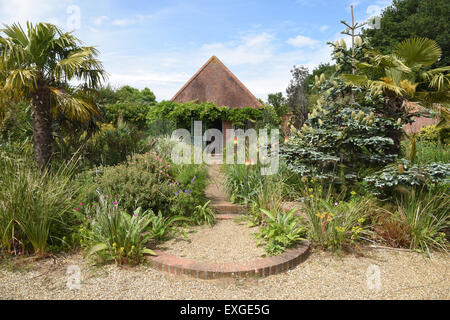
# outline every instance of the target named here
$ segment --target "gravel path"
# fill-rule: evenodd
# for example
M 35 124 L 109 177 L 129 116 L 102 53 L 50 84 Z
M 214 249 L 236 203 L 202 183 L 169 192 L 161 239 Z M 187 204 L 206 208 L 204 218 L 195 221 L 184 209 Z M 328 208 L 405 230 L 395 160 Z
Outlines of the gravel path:
M 30 265 L 4 262 L 0 265 L 0 299 L 7 299 L 230 299 L 450 299 L 449 254 L 434 253 L 431 260 L 417 253 L 364 248 L 364 257 L 347 256 L 341 257 L 325 252 L 313 252 L 307 260 L 295 269 L 283 274 L 271 276 L 267 278 L 236 280 L 232 279 L 214 280 L 198 280 L 187 277 L 175 276 L 143 266 L 132 268 L 123 268 L 113 265 L 98 267 L 89 267 L 79 253 L 57 258 L 55 262 L 51 259 L 35 262 Z M 68 265 L 77 265 L 81 267 L 82 282 L 80 290 L 69 290 L 66 285 L 67 279 L 66 271 Z M 381 272 L 381 290 L 368 290 L 366 274 L 369 265 L 377 265 Z
M 160 248 L 167 252 L 176 256 L 198 261 L 207 261 L 221 263 L 244 262 L 260 258 L 264 253 L 263 247 L 257 247 L 257 240 L 253 234 L 258 230 L 255 228 L 249 228 L 243 223 L 238 223 L 232 220 L 218 220 L 215 226 L 211 227 L 205 225 L 192 228 L 193 233 L 188 233 L 189 240 L 185 240 L 181 235 L 174 239 L 165 242 Z

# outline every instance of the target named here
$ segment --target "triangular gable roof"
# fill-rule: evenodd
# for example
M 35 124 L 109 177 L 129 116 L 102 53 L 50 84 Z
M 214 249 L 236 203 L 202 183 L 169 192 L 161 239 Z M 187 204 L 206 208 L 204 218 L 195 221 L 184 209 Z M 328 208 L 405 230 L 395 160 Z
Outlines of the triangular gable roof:
M 196 101 L 200 103 L 205 102 L 213 102 L 219 106 L 226 106 L 232 108 L 255 107 L 261 106 L 260 102 L 244 85 L 216 56 L 212 56 L 189 80 L 174 96 L 170 101 L 184 103 L 191 101 Z

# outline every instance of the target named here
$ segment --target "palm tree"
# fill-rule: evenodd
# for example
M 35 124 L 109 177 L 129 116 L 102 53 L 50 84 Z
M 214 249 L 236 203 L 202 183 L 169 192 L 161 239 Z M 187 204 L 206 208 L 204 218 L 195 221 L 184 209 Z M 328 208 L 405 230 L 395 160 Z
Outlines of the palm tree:
M 402 112 L 406 111 L 406 100 L 418 102 L 425 107 L 431 108 L 436 104 L 440 104 L 444 115 L 450 102 L 450 66 L 443 67 L 432 69 L 429 68 L 438 61 L 442 55 L 442 51 L 438 44 L 433 40 L 425 38 L 411 38 L 399 43 L 392 54 L 388 55 L 384 55 L 377 51 L 367 49 L 366 53 L 370 62 L 366 63 L 358 63 L 358 68 L 359 74 L 355 75 L 351 74 L 345 74 L 341 76 L 347 84 L 368 88 L 374 95 L 382 93 L 385 98 L 385 102 L 393 109 L 397 109 Z M 369 74 L 381 74 L 384 76 L 373 80 L 369 78 Z
M 98 52 L 94 47 L 84 46 L 71 32 L 67 33 L 62 32 L 57 26 L 46 23 L 39 23 L 34 25 L 28 22 L 26 33 L 19 24 L 5 25 L 5 29 L 0 29 L 0 109 L 6 108 L 11 101 L 24 101 L 32 105 L 32 114 L 34 138 L 34 148 L 37 165 L 43 169 L 49 164 L 51 156 L 52 137 L 52 123 L 54 118 L 63 116 L 68 122 L 89 122 L 93 116 L 98 116 L 99 112 L 93 101 L 93 95 L 104 79 L 106 74 L 101 63 L 97 58 Z M 79 83 L 74 87 L 70 85 L 71 80 Z

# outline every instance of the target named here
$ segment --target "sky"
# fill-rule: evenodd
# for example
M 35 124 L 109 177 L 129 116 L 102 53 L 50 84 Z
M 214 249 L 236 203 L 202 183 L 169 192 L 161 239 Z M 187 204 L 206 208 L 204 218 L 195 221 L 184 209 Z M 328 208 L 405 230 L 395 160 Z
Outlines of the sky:
M 344 28 L 340 20 L 351 21 L 350 5 L 354 4 L 356 20 L 362 22 L 379 13 L 393 1 L 389 0 L 231 0 L 221 1 L 137 0 L 119 1 L 97 0 L 0 0 L 0 23 L 5 24 L 19 22 L 24 26 L 26 21 L 54 23 L 67 31 L 74 30 L 75 35 L 86 45 L 95 45 L 100 52 L 100 58 L 108 74 L 108 82 L 114 87 L 130 85 L 141 89 L 148 86 L 155 94 L 158 101 L 171 98 L 182 86 L 212 55 L 216 55 L 257 97 L 266 100 L 269 93 L 284 92 L 291 78 L 290 71 L 294 65 L 305 65 L 310 71 L 321 63 L 330 62 L 330 49 L 327 43 L 344 37 L 340 33 Z

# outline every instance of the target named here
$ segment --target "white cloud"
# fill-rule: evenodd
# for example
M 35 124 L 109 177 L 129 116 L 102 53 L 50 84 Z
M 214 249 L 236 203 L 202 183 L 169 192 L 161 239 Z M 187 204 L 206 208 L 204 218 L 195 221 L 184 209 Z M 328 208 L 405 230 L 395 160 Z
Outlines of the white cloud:
M 329 29 L 329 26 L 327 25 L 323 25 L 322 28 L 321 26 L 319 30 L 322 32 L 324 32 Z
M 369 5 L 366 10 L 366 14 L 370 17 L 377 16 L 381 15 L 382 11 L 388 6 L 392 4 L 392 0 L 378 0 L 376 3 L 376 4 Z
M 137 19 L 133 18 L 124 18 L 120 19 L 116 19 L 111 22 L 112 25 L 119 26 L 126 26 L 134 24 L 137 22 Z
M 210 56 L 215 55 L 228 64 L 233 65 L 251 64 L 252 65 L 262 63 L 266 61 L 272 57 L 274 49 L 272 43 L 274 37 L 270 34 L 264 32 L 254 35 L 242 36 L 238 41 L 234 41 L 222 43 L 218 43 L 206 44 L 201 47 L 200 51 L 203 56 Z
M 23 27 L 26 23 L 26 21 L 37 22 L 46 21 L 60 25 L 65 24 L 65 20 L 67 17 L 66 10 L 69 3 L 67 0 L 51 0 L 45 1 L 23 0 L 12 0 L 8 1 L 0 1 L 0 22 L 8 24 L 15 22 L 19 22 Z
M 289 38 L 286 42 L 291 45 L 297 47 L 314 47 L 319 44 L 319 41 L 315 40 L 305 36 L 299 35 L 294 38 Z
M 103 23 L 104 22 L 109 20 L 109 17 L 107 16 L 101 16 L 94 19 L 94 24 L 98 26 L 102 25 Z
M 382 11 L 383 7 L 376 5 L 371 5 L 367 8 L 366 12 L 368 15 L 373 16 L 379 15 Z

